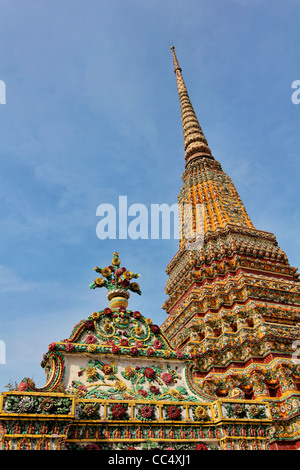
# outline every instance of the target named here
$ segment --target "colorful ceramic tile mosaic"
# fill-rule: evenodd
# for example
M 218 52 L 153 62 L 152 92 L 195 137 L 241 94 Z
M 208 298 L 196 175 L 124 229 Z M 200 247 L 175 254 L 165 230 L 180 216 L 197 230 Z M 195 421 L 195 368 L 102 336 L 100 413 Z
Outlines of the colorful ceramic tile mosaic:
M 150 316 L 128 309 L 130 293 L 142 294 L 136 279 L 140 276 L 122 267 L 119 253 L 114 253 L 110 265 L 95 268 L 97 276 L 90 285 L 91 289 L 107 289 L 108 304 L 77 323 L 67 339 L 51 343 L 41 362 L 47 377 L 45 386 L 38 389 L 31 379 L 25 378 L 12 390 L 2 393 L 0 404 L 0 447 L 4 450 L 104 450 L 112 449 L 241 450 L 296 449 L 300 447 L 300 362 L 297 356 L 300 342 L 300 310 L 298 274 L 278 245 L 274 234 L 255 229 L 232 182 L 212 155 L 191 103 L 173 45 L 172 50 L 180 102 L 185 152 L 185 169 L 178 201 L 181 208 L 187 203 L 191 209 L 189 213 L 182 209 L 179 250 L 167 267 L 166 301 L 163 306 L 169 317 L 161 326 L 153 324 Z

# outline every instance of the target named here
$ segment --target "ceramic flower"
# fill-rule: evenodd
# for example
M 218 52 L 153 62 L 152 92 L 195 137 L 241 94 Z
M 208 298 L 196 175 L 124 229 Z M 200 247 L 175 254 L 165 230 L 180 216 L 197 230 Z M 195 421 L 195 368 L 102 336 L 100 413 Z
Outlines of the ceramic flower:
M 95 320 L 99 319 L 100 315 L 100 313 L 98 312 L 93 312 L 91 316 L 93 319 L 94 320 Z
M 155 339 L 153 342 L 153 347 L 156 349 L 161 349 L 162 345 L 162 344 L 159 340 Z
M 112 348 L 112 352 L 115 354 L 119 352 L 120 350 L 120 349 L 117 345 L 113 345 Z
M 151 419 L 153 417 L 154 413 L 153 408 L 149 405 L 145 405 L 141 408 L 140 412 L 141 416 L 145 419 Z
M 107 307 L 107 308 L 104 309 L 103 312 L 105 315 L 109 315 L 113 312 L 112 311 L 111 309 Z
M 127 377 L 131 377 L 135 375 L 135 371 L 131 366 L 127 366 L 125 369 L 125 374 Z
M 130 284 L 131 288 L 134 292 L 138 292 L 140 289 L 140 287 L 138 283 L 134 282 Z
M 195 413 L 195 417 L 199 420 L 200 420 L 204 419 L 207 415 L 207 413 L 206 409 L 202 406 L 198 405 L 200 406 L 197 406 L 194 412 Z
M 156 353 L 155 352 L 152 348 L 148 348 L 147 350 L 147 354 L 148 356 L 152 356 Z
M 132 347 L 130 350 L 130 354 L 134 356 L 138 354 L 139 351 L 138 350 L 136 347 Z
M 141 318 L 141 313 L 138 311 L 134 311 L 133 314 L 132 314 L 135 319 L 137 319 Z
M 105 280 L 102 278 L 99 277 L 94 280 L 95 284 L 99 287 L 103 287 L 105 283 Z
M 123 419 L 126 415 L 126 411 L 125 407 L 121 404 L 117 404 L 113 406 L 112 410 L 112 414 L 115 419 Z
M 124 279 L 131 280 L 133 277 L 133 273 L 130 271 L 127 271 L 123 272 L 123 275 Z
M 105 375 L 107 375 L 111 374 L 111 373 L 113 370 L 111 365 L 109 364 L 104 364 L 102 367 L 102 371 L 103 371 Z
M 146 367 L 144 371 L 144 375 L 148 378 L 153 378 L 155 376 L 155 372 L 152 368 L 148 367 Z
M 91 366 L 86 369 L 86 373 L 87 377 L 91 379 L 95 379 L 96 378 L 98 374 L 96 368 L 95 368 L 92 366 Z
M 172 375 L 166 372 L 164 373 L 163 373 L 161 377 L 164 382 L 164 383 L 169 384 L 171 384 L 173 382 L 173 378 Z
M 91 335 L 88 335 L 85 340 L 86 343 L 89 344 L 93 344 L 97 341 L 96 340 L 95 336 Z
M 150 392 L 155 395 L 159 394 L 160 392 L 159 388 L 153 385 L 152 384 L 149 388 Z
M 111 275 L 111 271 L 109 267 L 106 267 L 102 269 L 101 272 L 102 276 L 107 277 L 109 277 Z
M 180 419 L 181 415 L 179 408 L 173 405 L 172 405 L 168 407 L 167 412 L 168 417 L 173 420 Z

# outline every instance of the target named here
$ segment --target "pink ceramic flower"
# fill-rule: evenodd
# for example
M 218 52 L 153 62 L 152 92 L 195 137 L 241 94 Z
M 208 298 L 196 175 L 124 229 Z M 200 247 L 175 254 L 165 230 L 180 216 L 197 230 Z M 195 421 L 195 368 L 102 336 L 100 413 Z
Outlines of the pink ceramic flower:
M 153 342 L 153 347 L 156 349 L 161 349 L 162 345 L 162 344 L 159 340 L 155 339 Z
M 21 382 L 19 385 L 19 391 L 26 391 L 27 387 L 27 384 L 25 382 Z
M 176 353 L 177 358 L 181 359 L 182 357 L 183 359 L 183 352 L 179 350 L 177 350 Z

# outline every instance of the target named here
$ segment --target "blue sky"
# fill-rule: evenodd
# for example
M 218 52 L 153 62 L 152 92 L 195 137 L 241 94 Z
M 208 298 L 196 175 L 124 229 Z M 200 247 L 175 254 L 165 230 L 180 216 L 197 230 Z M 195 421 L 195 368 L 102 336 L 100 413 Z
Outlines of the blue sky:
M 0 392 L 9 381 L 20 382 L 23 377 L 33 378 L 38 386 L 44 386 L 45 378 L 40 362 L 50 343 L 68 337 L 75 323 L 107 305 L 103 290 L 90 291 L 88 285 L 94 278 L 93 266 L 110 264 L 112 253 L 119 250 L 123 266 L 140 273 L 141 297 L 131 295 L 129 307 L 151 317 L 155 323 L 161 324 L 167 316 L 161 307 L 165 299 L 166 266 L 177 251 L 178 240 L 99 240 L 96 235 L 96 208 L 103 203 L 117 204 L 119 195 L 127 195 L 129 204 L 176 203 L 184 167 L 184 156 L 179 104 L 170 47 L 174 43 L 190 97 L 213 154 L 233 181 L 255 226 L 274 233 L 293 266 L 299 266 L 299 192 L 300 106 L 292 103 L 292 81 L 300 79 L 299 62 L 299 1 L 269 0 L 158 0 L 90 0 L 84 3 L 77 0 L 26 1 L 0 0 L 0 79 L 6 82 L 6 105 L 0 105 L 0 308 L 0 339 L 6 343 L 6 364 L 0 364 Z

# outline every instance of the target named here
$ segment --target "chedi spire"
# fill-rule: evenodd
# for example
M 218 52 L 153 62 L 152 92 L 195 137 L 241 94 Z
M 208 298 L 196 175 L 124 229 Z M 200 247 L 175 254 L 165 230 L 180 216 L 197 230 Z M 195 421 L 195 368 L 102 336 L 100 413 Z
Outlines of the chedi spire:
M 171 46 L 174 64 L 174 70 L 176 77 L 181 109 L 181 116 L 183 129 L 184 143 L 186 166 L 193 160 L 204 157 L 213 158 L 212 154 L 197 118 L 196 114 L 191 103 L 185 84 L 182 75 L 182 71 L 179 65 L 175 52 L 175 47 Z

